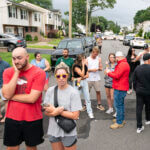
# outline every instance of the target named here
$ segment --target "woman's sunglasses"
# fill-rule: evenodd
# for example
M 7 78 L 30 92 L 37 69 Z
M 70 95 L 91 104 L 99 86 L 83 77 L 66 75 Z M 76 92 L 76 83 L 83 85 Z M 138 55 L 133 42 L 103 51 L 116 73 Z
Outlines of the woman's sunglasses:
M 66 77 L 67 79 L 68 74 L 64 74 L 58 75 L 57 74 L 54 76 L 58 79 L 62 78 L 61 77 L 65 79 Z

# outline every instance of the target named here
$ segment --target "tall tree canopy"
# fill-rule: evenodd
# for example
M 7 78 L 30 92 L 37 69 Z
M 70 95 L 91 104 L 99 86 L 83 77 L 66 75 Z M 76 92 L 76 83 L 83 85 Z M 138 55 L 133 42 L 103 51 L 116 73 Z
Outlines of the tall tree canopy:
M 50 9 L 48 10 L 52 9 L 52 0 L 12 0 L 15 2 L 19 2 L 26 1 L 33 4 L 37 5 L 46 9 Z
M 150 7 L 146 8 L 148 9 L 142 10 L 137 11 L 137 12 L 134 18 L 134 23 L 135 25 L 139 23 L 141 23 L 145 21 L 150 20 Z
M 72 14 L 72 23 L 74 28 L 76 28 L 76 24 L 81 24 L 85 25 L 86 23 L 86 4 L 87 0 L 73 0 L 72 3 L 72 9 L 73 7 Z M 89 2 L 89 13 L 88 11 L 89 20 L 90 20 L 92 12 L 98 9 L 111 8 L 113 8 L 115 3 L 116 3 L 116 0 L 88 0 Z M 67 12 L 64 14 L 68 15 L 69 13 Z

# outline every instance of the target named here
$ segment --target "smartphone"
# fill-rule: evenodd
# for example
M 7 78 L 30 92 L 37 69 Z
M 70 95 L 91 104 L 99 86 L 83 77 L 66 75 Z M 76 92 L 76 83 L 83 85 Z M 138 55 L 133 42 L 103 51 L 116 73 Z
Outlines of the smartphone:
M 42 103 L 41 106 L 44 107 L 49 107 L 50 105 L 46 103 Z

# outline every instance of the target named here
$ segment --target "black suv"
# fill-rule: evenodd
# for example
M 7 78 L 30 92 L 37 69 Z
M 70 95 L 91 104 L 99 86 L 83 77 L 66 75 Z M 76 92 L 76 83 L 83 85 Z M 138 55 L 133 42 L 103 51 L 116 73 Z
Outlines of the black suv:
M 51 57 L 51 65 L 53 70 L 55 66 L 55 64 L 56 62 L 59 57 L 62 57 L 62 52 L 64 48 L 70 49 L 69 50 L 69 57 L 73 58 L 75 60 L 77 55 L 80 54 L 84 54 L 86 57 L 89 56 L 89 50 L 87 46 L 85 46 L 83 40 L 80 38 L 76 38 L 72 39 L 65 39 L 61 41 L 60 40 L 60 44 L 59 42 L 57 49 L 56 47 L 53 48 L 56 49 L 52 54 Z
M 13 50 L 14 48 L 19 47 L 26 47 L 26 42 L 23 38 L 18 35 L 10 34 L 0 34 L 0 47 L 7 47 L 8 48 L 8 52 L 14 51 Z

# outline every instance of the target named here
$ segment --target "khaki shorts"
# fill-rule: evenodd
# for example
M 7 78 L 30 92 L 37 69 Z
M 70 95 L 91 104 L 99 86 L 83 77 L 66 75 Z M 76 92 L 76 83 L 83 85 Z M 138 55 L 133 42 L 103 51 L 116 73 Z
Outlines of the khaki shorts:
M 100 80 L 98 81 L 88 81 L 89 91 L 90 91 L 93 86 L 96 92 L 100 91 Z

